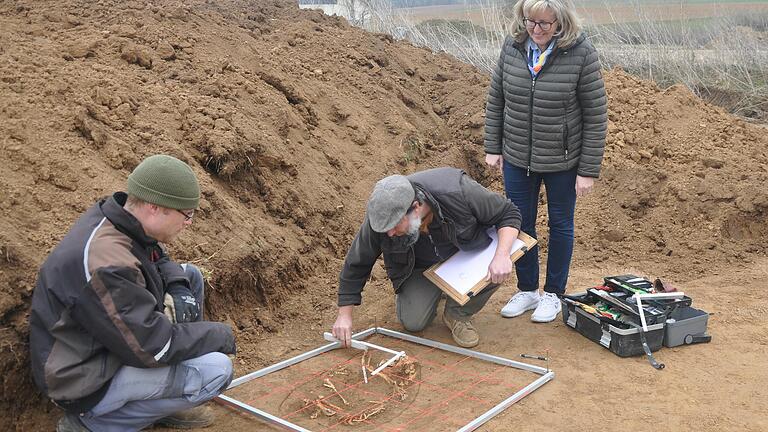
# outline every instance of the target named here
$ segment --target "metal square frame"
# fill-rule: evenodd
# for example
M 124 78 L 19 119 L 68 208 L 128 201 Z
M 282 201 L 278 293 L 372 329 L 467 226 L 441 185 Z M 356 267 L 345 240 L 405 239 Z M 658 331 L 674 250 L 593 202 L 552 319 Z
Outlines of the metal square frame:
M 450 345 L 379 327 L 374 327 L 355 334 L 351 337 L 356 340 L 361 340 L 373 335 L 378 334 L 437 349 L 482 360 L 500 365 L 524 370 L 535 373 L 541 376 L 458 430 L 457 432 L 464 432 L 473 431 L 492 418 L 554 378 L 555 374 L 552 370 L 545 368 L 467 349 Z M 333 342 L 328 344 L 275 364 L 243 376 L 232 381 L 226 391 L 250 381 L 291 366 L 329 351 L 343 347 L 341 342 Z M 297 432 L 312 432 L 309 430 L 228 396 L 222 394 L 214 398 L 216 402 L 253 415 L 269 422 Z

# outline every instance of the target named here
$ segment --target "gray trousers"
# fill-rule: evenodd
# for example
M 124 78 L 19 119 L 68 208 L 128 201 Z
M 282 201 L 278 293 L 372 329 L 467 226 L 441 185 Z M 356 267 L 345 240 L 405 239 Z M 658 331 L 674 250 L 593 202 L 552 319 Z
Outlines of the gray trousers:
M 80 419 L 87 428 L 93 431 L 118 432 L 138 431 L 171 414 L 195 407 L 219 395 L 229 384 L 233 375 L 232 361 L 223 353 L 213 352 L 169 366 L 157 368 L 138 368 L 127 366 L 121 367 L 112 379 L 108 390 L 102 400 L 91 410 L 81 415 Z M 203 276 L 194 265 L 184 265 L 185 271 L 190 280 L 193 294 L 202 306 L 203 296 Z
M 396 309 L 397 317 L 406 330 L 413 332 L 421 331 L 432 322 L 436 315 L 437 307 L 443 292 L 423 275 L 424 269 L 414 269 L 411 276 L 402 284 L 400 292 L 396 296 Z M 498 289 L 500 285 L 494 284 L 483 290 L 477 295 L 472 298 L 463 307 L 449 297 L 446 298 L 444 313 L 451 319 L 461 321 L 467 321 L 475 314 L 481 310 L 490 298 Z

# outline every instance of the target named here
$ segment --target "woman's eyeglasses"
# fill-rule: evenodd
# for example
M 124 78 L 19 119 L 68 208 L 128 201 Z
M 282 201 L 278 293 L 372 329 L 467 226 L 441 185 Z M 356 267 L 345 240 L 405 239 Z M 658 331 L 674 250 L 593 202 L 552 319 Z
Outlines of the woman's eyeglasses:
M 534 30 L 537 24 L 542 31 L 549 31 L 556 20 L 551 22 L 543 21 L 536 21 L 526 18 L 522 21 L 528 30 Z

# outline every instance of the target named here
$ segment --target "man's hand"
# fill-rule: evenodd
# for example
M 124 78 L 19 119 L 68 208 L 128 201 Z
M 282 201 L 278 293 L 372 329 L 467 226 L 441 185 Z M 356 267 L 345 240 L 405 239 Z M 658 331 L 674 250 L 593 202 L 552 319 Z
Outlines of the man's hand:
M 502 155 L 486 154 L 485 161 L 487 165 L 491 168 L 497 167 L 500 173 L 503 173 L 503 160 Z
M 172 323 L 179 323 L 194 322 L 198 320 L 200 315 L 200 307 L 195 298 L 192 294 L 189 289 L 180 285 L 174 285 L 166 292 L 164 304 L 166 316 L 168 316 Z
M 509 278 L 512 272 L 513 266 L 512 261 L 509 256 L 509 253 L 505 256 L 501 255 L 495 255 L 488 268 L 488 272 L 486 278 L 486 280 L 496 284 L 501 284 Z
M 333 326 L 332 331 L 333 336 L 343 343 L 343 347 L 348 347 L 351 345 L 352 327 L 353 321 L 352 317 L 353 305 L 348 305 L 339 307 L 337 318 Z
M 156 264 L 164 283 L 165 295 L 164 301 L 165 309 L 165 313 L 173 323 L 193 322 L 198 320 L 200 316 L 200 306 L 189 288 L 189 281 L 185 274 L 183 267 L 179 264 L 170 260 L 167 256 L 163 256 Z
M 590 193 L 593 187 L 594 183 L 594 177 L 584 177 L 577 175 L 576 180 L 575 188 L 577 197 L 581 197 L 585 196 Z
M 497 231 L 498 239 L 497 247 L 493 258 L 488 268 L 488 272 L 485 280 L 495 284 L 499 284 L 507 280 L 511 274 L 513 265 L 510 255 L 512 247 L 519 234 L 519 230 L 512 227 L 502 227 Z

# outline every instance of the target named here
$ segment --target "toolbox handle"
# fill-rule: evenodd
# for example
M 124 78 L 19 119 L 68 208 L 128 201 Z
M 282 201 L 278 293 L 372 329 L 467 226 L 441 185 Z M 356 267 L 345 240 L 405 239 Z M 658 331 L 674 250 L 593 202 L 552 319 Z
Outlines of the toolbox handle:
M 701 343 L 709 343 L 712 339 L 711 335 L 703 334 L 691 335 L 689 334 L 684 337 L 684 343 L 687 345 Z

